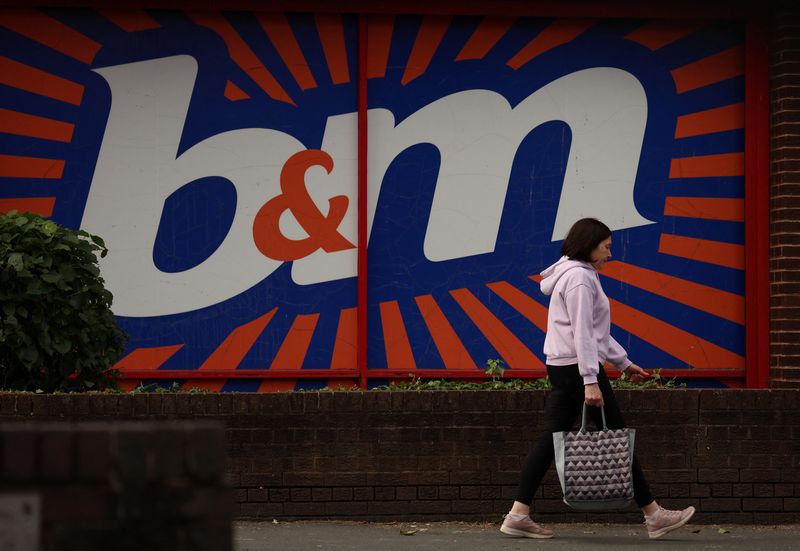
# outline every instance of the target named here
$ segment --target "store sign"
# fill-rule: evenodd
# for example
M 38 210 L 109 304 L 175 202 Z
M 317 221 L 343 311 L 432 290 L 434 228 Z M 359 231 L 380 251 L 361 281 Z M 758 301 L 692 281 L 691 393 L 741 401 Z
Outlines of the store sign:
M 370 21 L 368 53 L 368 364 L 374 368 L 481 368 L 489 358 L 503 358 L 512 369 L 542 367 L 542 316 L 548 304 L 532 277 L 558 258 L 561 241 L 572 223 L 585 215 L 600 218 L 614 230 L 612 253 L 618 261 L 601 279 L 612 302 L 614 335 L 640 364 L 666 368 L 743 367 L 743 324 L 743 62 L 741 25 L 727 24 L 701 28 L 644 21 L 458 17 L 452 19 L 402 16 Z M 61 25 L 84 38 L 56 43 L 6 17 L 1 53 L 12 65 L 55 84 L 38 88 L 25 78 L 6 78 L 0 92 L 4 108 L 74 127 L 68 139 L 43 135 L 22 124 L 0 138 L 1 154 L 64 163 L 61 175 L 3 172 L 0 205 L 51 203 L 54 220 L 103 236 L 111 252 L 100 263 L 121 325 L 131 337 L 129 353 L 169 349 L 151 368 L 192 369 L 212 367 L 262 369 L 354 367 L 358 240 L 357 21 L 355 17 L 237 13 L 123 12 L 103 15 L 89 10 L 35 10 L 38 26 Z M 231 382 L 224 389 L 255 389 L 259 381 Z

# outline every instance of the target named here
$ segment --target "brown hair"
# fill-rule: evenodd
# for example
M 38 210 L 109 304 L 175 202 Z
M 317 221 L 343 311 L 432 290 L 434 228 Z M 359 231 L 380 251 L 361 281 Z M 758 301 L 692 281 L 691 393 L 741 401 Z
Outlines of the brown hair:
M 575 222 L 569 231 L 562 245 L 561 252 L 562 256 L 566 256 L 574 260 L 578 260 L 586 262 L 591 262 L 590 256 L 592 251 L 602 242 L 611 236 L 611 231 L 605 224 L 594 218 L 585 218 Z

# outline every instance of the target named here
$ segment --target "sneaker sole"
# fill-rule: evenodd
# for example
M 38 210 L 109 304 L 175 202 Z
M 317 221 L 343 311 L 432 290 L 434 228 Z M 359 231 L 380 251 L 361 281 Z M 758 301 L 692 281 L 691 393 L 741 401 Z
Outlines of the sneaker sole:
M 537 539 L 549 539 L 553 537 L 553 534 L 545 535 L 547 534 L 537 534 L 532 532 L 528 532 L 504 526 L 501 526 L 500 531 L 505 534 L 510 536 L 530 538 Z
M 673 525 L 665 527 L 653 532 L 649 532 L 649 539 L 657 539 L 675 529 L 679 528 L 687 523 L 693 516 L 695 512 L 694 507 L 690 514 L 684 519 Z

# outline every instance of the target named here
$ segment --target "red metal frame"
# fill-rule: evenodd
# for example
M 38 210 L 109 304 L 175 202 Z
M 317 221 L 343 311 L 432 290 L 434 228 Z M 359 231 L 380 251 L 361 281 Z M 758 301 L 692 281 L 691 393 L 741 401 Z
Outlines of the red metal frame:
M 358 248 L 357 283 L 358 303 L 357 318 L 358 322 L 357 337 L 357 367 L 360 374 L 360 386 L 366 390 L 368 380 L 367 363 L 367 267 L 367 246 L 368 242 L 367 231 L 368 207 L 367 199 L 368 187 L 368 140 L 367 99 L 368 95 L 367 82 L 367 16 L 359 15 L 358 52 L 358 217 Z
M 419 0 L 372 2 L 368 0 L 339 0 L 335 2 L 316 0 L 207 0 L 116 0 L 112 7 L 107 0 L 0 0 L 0 7 L 20 7 L 24 6 L 120 9 L 174 9 L 277 12 L 284 13 L 311 12 L 353 14 L 487 15 L 500 16 L 577 17 L 610 18 L 620 17 L 631 18 L 688 19 L 704 18 L 712 20 L 744 19 L 750 14 L 749 8 L 730 2 L 706 0 L 705 5 L 689 0 L 677 0 L 661 3 L 650 3 L 633 0 L 620 0 L 605 2 L 594 0 L 496 0 L 490 3 L 483 0 L 451 0 L 429 1 Z
M 769 386 L 769 174 L 769 122 L 768 43 L 765 22 L 755 14 L 746 21 L 745 100 L 745 319 L 746 345 L 746 387 L 751 388 L 765 388 Z
M 236 378 L 251 379 L 345 379 L 358 380 L 363 385 L 366 381 L 362 372 L 356 369 L 337 370 L 315 369 L 270 370 L 247 369 L 235 371 Z M 458 370 L 424 369 L 407 370 L 397 369 L 371 369 L 367 372 L 368 378 L 395 379 L 406 379 L 413 376 L 421 379 L 436 378 L 461 379 L 483 379 L 489 377 L 482 370 Z M 142 370 L 125 370 L 125 379 L 229 379 L 234 372 L 227 370 Z M 671 369 L 662 372 L 662 376 L 670 378 L 677 377 L 697 377 L 700 372 L 705 378 L 741 379 L 741 369 Z M 547 376 L 547 371 L 540 369 L 516 369 L 505 371 L 511 376 L 522 379 L 543 378 Z M 608 378 L 616 378 L 620 376 L 620 372 L 614 369 L 607 369 Z

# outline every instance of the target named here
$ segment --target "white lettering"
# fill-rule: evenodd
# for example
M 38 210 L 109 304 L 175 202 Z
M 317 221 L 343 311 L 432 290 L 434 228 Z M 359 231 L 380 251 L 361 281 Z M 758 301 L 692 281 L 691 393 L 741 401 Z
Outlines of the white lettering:
M 247 290 L 269 276 L 282 263 L 263 256 L 252 241 L 253 218 L 264 203 L 279 193 L 279 174 L 286 159 L 306 147 L 286 133 L 268 129 L 238 129 L 210 137 L 176 156 L 198 70 L 194 58 L 178 56 L 95 70 L 108 82 L 112 93 L 111 109 L 81 227 L 104 237 L 111 251 L 102 262 L 103 275 L 115 297 L 114 310 L 118 315 L 136 317 L 175 314 L 214 305 Z M 593 68 L 567 75 L 536 91 L 513 109 L 501 95 L 487 90 L 464 91 L 437 100 L 396 125 L 392 113 L 384 109 L 369 110 L 368 232 L 372 229 L 384 175 L 393 160 L 408 147 L 427 142 L 439 149 L 441 162 L 424 244 L 424 255 L 437 262 L 494 251 L 514 157 L 523 139 L 536 127 L 549 121 L 563 121 L 570 127 L 572 138 L 552 240 L 561 240 L 572 222 L 583 216 L 597 216 L 615 230 L 652 223 L 640 215 L 634 206 L 633 191 L 647 116 L 646 97 L 640 83 L 630 73 L 614 68 Z M 153 264 L 153 247 L 166 198 L 191 181 L 215 175 L 232 181 L 237 193 L 236 213 L 230 230 L 218 249 L 201 264 L 179 273 L 163 273 Z M 308 191 L 322 213 L 327 213 L 329 197 L 347 195 L 350 205 L 338 231 L 352 243 L 356 243 L 356 113 L 329 117 L 321 146 L 335 161 L 331 174 L 313 168 L 305 174 Z M 293 263 L 292 276 L 297 284 L 309 284 L 356 276 L 356 249 L 327 253 L 321 250 Z M 286 237 L 301 239 L 305 234 L 291 215 L 285 214 L 278 223 Z
M 177 56 L 100 69 L 96 71 L 108 82 L 112 93 L 111 109 L 81 227 L 103 237 L 110 251 L 101 264 L 102 273 L 114 298 L 113 309 L 117 315 L 136 317 L 174 314 L 213 305 L 245 291 L 272 273 L 282 263 L 263 256 L 254 245 L 252 232 L 253 220 L 260 207 L 279 192 L 279 175 L 284 161 L 293 154 L 306 148 L 296 139 L 284 133 L 267 129 L 242 129 L 213 136 L 195 145 L 176 158 L 197 72 L 196 60 L 188 56 Z M 165 199 L 190 181 L 209 176 L 220 176 L 232 182 L 236 189 L 237 201 L 235 217 L 225 240 L 209 258 L 191 269 L 177 273 L 164 273 L 153 263 L 153 249 Z

